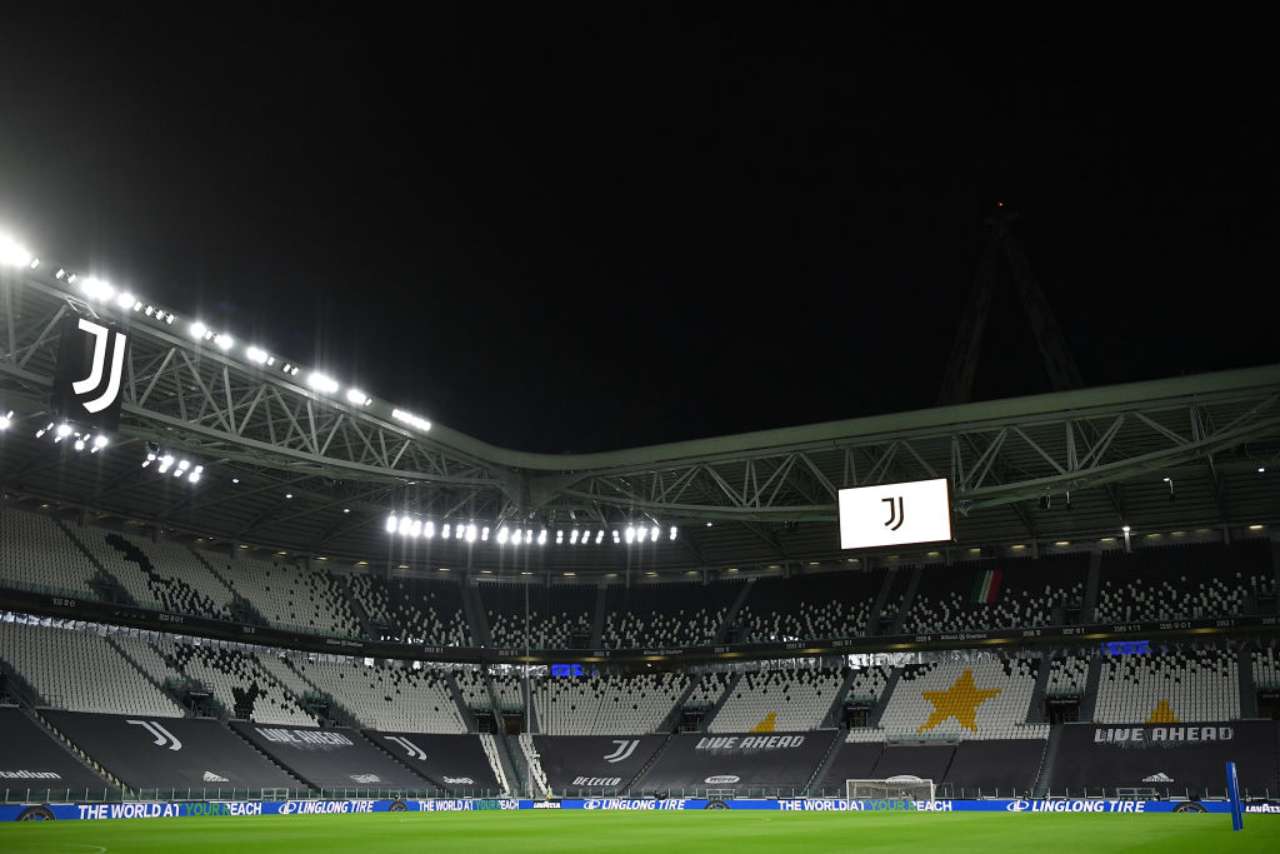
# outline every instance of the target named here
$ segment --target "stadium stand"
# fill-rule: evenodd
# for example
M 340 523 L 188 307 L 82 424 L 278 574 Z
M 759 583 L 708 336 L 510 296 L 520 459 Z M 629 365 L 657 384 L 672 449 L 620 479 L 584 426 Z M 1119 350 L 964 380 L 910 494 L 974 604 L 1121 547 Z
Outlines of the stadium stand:
M 597 587 L 581 585 L 559 585 L 552 587 L 497 582 L 477 585 L 481 600 L 484 605 L 493 642 L 496 647 L 563 649 L 573 647 L 584 648 L 589 646 L 597 593 Z
M 1214 649 L 1193 648 L 1162 654 L 1110 657 L 1103 660 L 1093 718 L 1098 723 L 1176 723 L 1194 721 L 1225 721 L 1240 718 L 1239 678 L 1237 658 L 1234 654 Z
M 885 571 L 848 571 L 801 576 L 796 578 L 758 578 L 738 614 L 736 624 L 740 627 L 742 640 L 753 642 L 858 637 L 867 633 L 870 611 L 885 579 Z
M 708 644 L 713 642 L 729 609 L 742 590 L 741 583 L 718 582 L 713 584 L 685 583 L 648 584 L 629 586 L 610 585 L 606 590 L 606 612 L 603 633 L 604 645 L 610 649 Z
M 1250 654 L 1253 679 L 1255 688 L 1260 691 L 1280 691 L 1280 656 L 1272 644 L 1264 647 L 1253 649 Z
M 179 719 L 148 716 L 86 714 L 73 712 L 50 711 L 45 714 L 56 728 L 98 761 L 114 776 L 136 791 L 156 790 L 189 790 L 194 793 L 219 790 L 298 789 L 301 785 L 219 722 L 206 719 Z
M 1083 598 L 1089 561 L 1087 555 L 1068 555 L 1030 560 L 966 562 L 950 566 L 925 566 L 920 585 L 903 625 L 904 632 L 911 633 L 953 632 L 1065 624 L 1065 611 L 1071 608 L 1078 609 Z
M 171 613 L 188 614 L 215 619 L 230 619 L 231 592 L 209 573 L 199 560 L 182 546 L 174 543 L 143 543 L 101 528 L 87 526 L 71 530 L 72 534 L 104 569 L 117 579 L 135 601 L 141 606 Z
M 1258 598 L 1275 595 L 1276 579 L 1270 567 L 1269 544 L 1264 540 L 1238 542 L 1228 547 L 1218 544 L 1192 544 L 1159 548 L 1146 548 L 1127 553 L 1120 551 L 1105 552 L 1101 566 L 1101 581 L 1096 612 L 1097 622 L 1153 621 L 1242 615 L 1255 606 Z
M 370 740 L 445 792 L 461 796 L 495 796 L 503 790 L 481 740 L 477 735 L 450 735 L 410 732 L 386 732 L 370 730 L 365 733 Z
M 731 674 L 722 672 L 714 672 L 701 675 L 698 679 L 684 704 L 686 708 L 708 708 L 714 706 L 722 697 L 731 680 Z
M 803 791 L 832 744 L 836 734 L 831 731 L 785 734 L 673 734 L 652 765 L 632 788 L 633 792 L 648 794 L 682 794 L 703 793 L 709 790 L 740 795 L 791 794 Z
M 1050 662 L 1050 668 L 1045 687 L 1045 696 L 1050 698 L 1081 697 L 1086 692 L 1089 667 L 1089 659 L 1078 655 L 1063 655 L 1053 657 Z
M 524 681 L 522 677 L 514 673 L 491 676 L 494 692 L 500 705 L 499 711 L 510 713 L 523 713 L 525 706 L 524 699 Z
M 573 795 L 578 794 L 601 795 L 617 794 L 635 777 L 666 740 L 661 736 L 616 737 L 600 736 L 548 736 L 534 735 L 533 741 L 539 756 L 539 761 L 550 790 L 557 795 Z
M 637 735 L 655 732 L 669 714 L 689 683 L 689 677 L 682 674 L 665 673 L 628 676 L 612 675 L 593 677 L 544 679 L 535 683 L 534 702 L 542 733 L 550 735 Z
M 889 677 L 889 668 L 882 666 L 872 666 L 855 669 L 851 675 L 846 696 L 847 701 L 870 703 L 874 704 L 880 700 L 887 685 Z
M 405 579 L 382 579 L 366 573 L 357 573 L 349 576 L 349 588 L 353 597 L 381 630 L 378 634 L 379 639 L 442 646 L 471 646 L 473 641 L 464 612 L 460 585 L 450 582 L 429 582 Z
M 49 706 L 77 711 L 179 717 L 183 715 L 183 709 L 167 696 L 101 635 L 87 631 L 24 624 L 3 621 L 0 625 L 0 657 L 24 677 Z
M 54 519 L 45 515 L 0 507 L 0 585 L 26 590 L 48 590 L 82 598 L 98 598 L 90 583 L 96 575 L 96 569 L 85 555 L 76 548 L 73 542 Z
M 1039 665 L 1038 659 L 982 657 L 972 661 L 958 660 L 941 661 L 905 666 L 876 728 L 851 728 L 847 736 L 849 741 L 875 741 L 887 739 L 973 739 L 1046 738 L 1049 726 L 1026 723 Z
M 404 662 L 373 664 L 350 659 L 329 661 L 300 658 L 292 661 L 299 675 L 330 696 L 367 728 L 393 732 L 466 733 L 467 727 L 449 689 L 445 672 L 433 669 L 415 669 Z
M 227 716 L 268 724 L 284 726 L 311 726 L 317 723 L 316 719 L 303 709 L 297 698 L 291 694 L 262 668 L 253 653 L 189 644 L 175 644 L 169 652 L 169 658 L 182 673 L 208 687 Z
M 1064 725 L 1059 736 L 1059 761 L 1054 764 L 1048 790 L 1055 794 L 1075 794 L 1114 795 L 1119 788 L 1155 791 L 1165 796 L 1223 796 L 1225 787 L 1224 766 L 1227 761 L 1236 761 L 1239 783 L 1250 797 L 1276 797 L 1280 792 L 1280 770 L 1276 767 L 1279 750 L 1277 723 L 1270 721 L 1232 721 L 1213 723 L 1169 723 L 1119 726 L 1082 723 Z
M 5 802 L 11 801 L 10 793 L 47 790 L 53 792 L 92 789 L 99 793 L 109 784 L 81 763 L 48 732 L 32 720 L 17 707 L 0 705 L 0 793 L 0 798 Z
M 837 670 L 793 669 L 745 673 L 708 727 L 709 732 L 800 732 L 817 728 L 831 709 L 844 682 L 845 674 Z
M 1007 739 L 1003 740 L 967 740 L 959 743 L 941 781 L 944 793 L 953 797 L 1029 795 L 1037 778 L 1047 742 L 1039 739 Z
M 217 570 L 230 585 L 233 591 L 252 604 L 272 626 L 296 629 L 312 633 L 354 638 L 363 636 L 363 631 L 336 579 L 324 571 L 304 569 L 281 563 L 261 561 L 251 558 L 239 558 L 218 563 Z
M 293 727 L 289 728 L 264 726 L 235 721 L 230 726 L 279 764 L 301 779 L 318 788 L 341 791 L 402 789 L 423 791 L 433 788 L 429 781 L 372 743 L 360 731 L 344 728 L 324 729 Z

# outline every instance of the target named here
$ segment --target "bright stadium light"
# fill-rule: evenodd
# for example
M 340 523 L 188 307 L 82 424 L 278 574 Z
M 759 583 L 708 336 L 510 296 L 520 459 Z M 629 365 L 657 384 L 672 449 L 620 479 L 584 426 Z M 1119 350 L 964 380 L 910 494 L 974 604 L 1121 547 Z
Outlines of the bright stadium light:
M 564 538 L 564 532 L 562 529 L 558 529 L 556 533 L 556 544 L 563 544 Z
M 650 536 L 651 542 L 656 543 L 660 536 L 660 529 L 657 525 L 653 525 L 650 530 Z
M 612 529 L 612 539 L 615 544 L 621 544 L 621 537 L 620 532 L 616 529 Z
M 131 310 L 135 304 L 136 299 L 132 293 L 125 291 L 119 294 L 116 298 L 116 303 L 118 307 L 124 310 Z
M 14 414 L 12 410 L 9 410 L 6 415 L 0 416 L 0 431 L 7 430 L 12 426 L 12 423 Z
M 426 533 L 424 526 L 421 520 L 415 519 L 410 523 L 409 533 L 411 537 L 416 539 Z M 430 536 L 428 533 L 428 539 Z
M 269 357 L 267 352 L 255 346 L 249 346 L 246 350 L 246 357 L 252 362 L 259 365 L 265 365 Z
M 203 466 L 195 466 L 191 473 L 188 477 L 188 481 L 192 484 L 196 484 L 201 480 L 203 473 Z
M 308 386 L 317 391 L 327 394 L 334 394 L 338 392 L 340 386 L 338 382 L 332 378 L 318 371 L 313 371 L 308 376 L 306 381 Z
M 625 530 L 625 542 L 629 545 L 634 543 L 636 538 L 636 531 L 635 527 L 629 525 Z
M 671 526 L 669 533 L 669 539 L 674 542 L 678 536 L 678 526 Z
M 109 443 L 108 437 L 99 433 L 93 440 L 93 448 L 95 452 L 103 449 L 107 447 Z
M 230 350 L 234 344 L 234 340 L 232 336 L 226 333 L 222 333 L 215 336 L 214 341 L 217 347 L 225 352 Z
M 64 422 L 64 423 L 58 425 L 55 431 L 55 442 L 60 441 L 71 435 L 73 431 L 70 425 Z
M 388 516 L 385 525 L 385 531 L 389 534 L 394 534 L 397 529 L 398 521 L 396 515 L 393 513 Z
M 8 266 L 19 267 L 31 267 L 34 261 L 39 262 L 28 250 L 11 237 L 7 235 L 0 235 L 0 262 Z
M 164 474 L 168 471 L 175 461 L 174 457 L 170 454 L 166 454 L 160 457 L 158 469 L 159 473 Z
M 497 534 L 497 541 L 499 545 L 504 545 L 508 542 L 509 536 L 509 532 L 506 526 L 499 527 Z
M 188 331 L 191 337 L 197 340 L 203 340 L 209 332 L 208 327 L 200 321 L 195 321 L 189 325 Z
M 477 527 L 474 523 L 470 523 L 465 528 L 465 541 L 468 543 L 474 543 L 477 538 Z
M 106 281 L 93 276 L 87 276 L 81 282 L 81 290 L 87 297 L 91 299 L 105 302 L 111 300 L 115 295 L 115 289 Z
M 399 521 L 399 533 L 404 536 L 408 536 L 413 524 L 413 520 L 408 516 L 402 516 Z
M 522 538 L 522 533 L 520 529 L 516 529 L 511 533 L 510 543 L 514 546 L 520 546 Z
M 533 533 L 532 529 L 525 529 L 524 536 L 524 540 L 525 544 L 532 544 L 534 541 Z
M 601 544 L 605 535 L 604 529 L 600 529 L 602 530 L 598 531 L 595 540 L 595 544 L 597 545 Z
M 444 523 L 441 529 L 441 538 L 447 540 L 451 538 L 451 527 L 450 523 Z
M 578 545 L 579 533 L 578 529 L 572 529 L 570 535 L 570 545 Z
M 349 388 L 345 394 L 347 401 L 353 405 L 358 406 L 366 406 L 372 402 L 372 398 L 359 389 Z
M 484 526 L 481 531 L 481 540 L 484 542 L 488 542 L 490 534 L 490 529 L 488 526 Z
M 83 439 L 77 438 L 74 443 L 74 447 L 75 451 L 79 452 L 83 451 L 85 447 L 85 443 Z
M 548 539 L 548 530 L 544 528 L 539 531 L 537 542 L 539 546 L 546 546 Z
M 397 420 L 423 432 L 428 432 L 431 428 L 431 422 L 426 419 L 409 412 L 398 409 L 393 409 L 392 414 L 393 419 Z
M 427 539 L 433 539 L 436 532 L 434 521 L 428 520 L 423 525 L 423 536 Z

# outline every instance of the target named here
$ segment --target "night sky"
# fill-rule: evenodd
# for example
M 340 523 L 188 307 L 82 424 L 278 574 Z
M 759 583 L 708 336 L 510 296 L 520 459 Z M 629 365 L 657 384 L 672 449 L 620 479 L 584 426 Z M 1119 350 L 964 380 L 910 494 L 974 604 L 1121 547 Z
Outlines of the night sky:
M 166 306 L 495 444 L 549 452 L 598 450 L 932 406 L 984 242 L 983 219 L 999 199 L 1022 215 L 1015 228 L 1089 385 L 1275 362 L 1280 106 L 1272 51 L 1260 26 L 1119 31 L 1110 23 L 1072 33 L 1030 19 L 1021 34 L 973 36 L 940 21 L 931 33 L 852 16 L 774 5 L 767 16 L 744 18 L 744 5 L 673 12 L 611 5 L 562 11 L 472 5 L 470 15 L 432 4 L 419 17 L 315 18 L 210 5 L 204 18 L 118 8 L 24 20 L 7 11 L 0 54 L 0 230 L 9 229 L 47 260 L 104 276 Z M 1008 292 L 995 305 L 978 395 L 990 398 L 1049 390 Z

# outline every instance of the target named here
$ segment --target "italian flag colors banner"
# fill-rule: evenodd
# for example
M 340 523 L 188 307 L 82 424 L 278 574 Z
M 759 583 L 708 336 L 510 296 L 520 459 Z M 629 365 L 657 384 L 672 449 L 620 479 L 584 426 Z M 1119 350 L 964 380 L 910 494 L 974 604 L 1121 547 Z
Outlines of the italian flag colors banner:
M 997 600 L 1004 572 L 1000 569 L 990 569 L 978 573 L 975 579 L 972 595 L 972 601 L 982 604 L 992 604 Z

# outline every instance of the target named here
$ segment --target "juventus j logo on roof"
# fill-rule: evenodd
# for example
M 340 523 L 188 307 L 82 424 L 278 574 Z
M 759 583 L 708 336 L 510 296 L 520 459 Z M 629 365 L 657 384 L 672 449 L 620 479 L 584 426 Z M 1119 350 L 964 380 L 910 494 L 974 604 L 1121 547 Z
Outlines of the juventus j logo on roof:
M 103 430 L 112 430 L 117 426 L 122 399 L 122 380 L 127 355 L 128 335 L 111 324 L 84 317 L 70 317 L 63 326 L 54 391 L 54 407 L 61 418 Z

